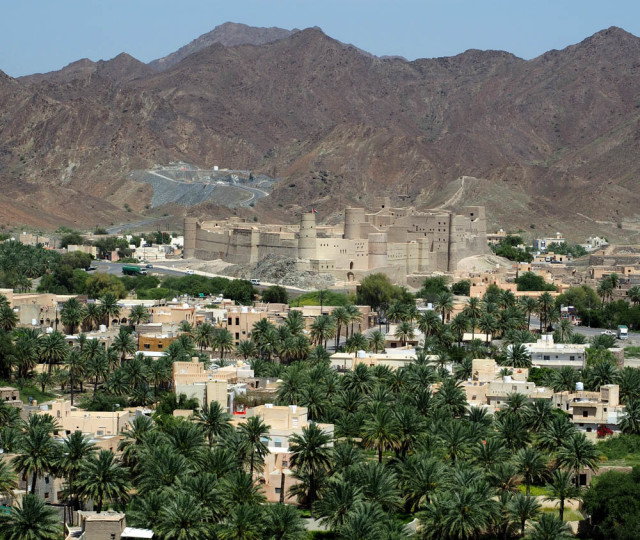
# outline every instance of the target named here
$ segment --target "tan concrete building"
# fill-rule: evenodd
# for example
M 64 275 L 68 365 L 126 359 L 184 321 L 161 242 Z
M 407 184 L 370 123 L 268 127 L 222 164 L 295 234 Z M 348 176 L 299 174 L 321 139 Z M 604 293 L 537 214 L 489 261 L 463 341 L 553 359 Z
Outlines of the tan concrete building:
M 579 387 L 574 393 L 562 392 L 554 394 L 552 402 L 555 407 L 568 413 L 572 422 L 578 430 L 583 432 L 592 440 L 597 439 L 597 431 L 600 426 L 605 426 L 615 433 L 620 431 L 618 424 L 626 408 L 619 402 L 619 386 L 614 384 L 603 385 L 598 392 L 584 391 L 581 387 L 581 383 L 577 383 Z
M 270 453 L 266 456 L 264 471 L 259 476 L 268 502 L 279 502 L 281 494 L 284 490 L 285 502 L 295 503 L 295 499 L 288 496 L 289 488 L 299 482 L 291 474 L 289 467 L 291 456 L 289 450 L 289 438 L 294 434 L 302 435 L 302 428 L 309 426 L 306 408 L 293 405 L 288 406 L 275 406 L 270 404 L 247 409 L 246 418 L 257 416 L 261 417 L 265 424 L 270 426 L 268 437 L 266 443 Z M 331 440 L 328 446 L 333 446 L 334 425 L 318 423 L 319 427 L 330 436 Z M 242 418 L 235 418 L 233 423 L 238 424 L 246 420 Z
M 162 352 L 167 349 L 170 344 L 178 338 L 177 336 L 166 334 L 155 335 L 151 334 L 138 334 L 138 350 L 143 351 L 149 351 Z
M 60 431 L 64 434 L 68 435 L 78 430 L 87 434 L 92 434 L 96 436 L 115 435 L 128 428 L 130 423 L 130 411 L 98 412 L 86 411 L 71 405 L 70 401 L 59 399 L 52 402 L 50 407 L 45 405 L 46 409 L 41 409 L 38 413 L 45 414 L 50 414 L 57 420 L 61 427 Z
M 299 226 L 250 224 L 239 218 L 199 223 L 195 218 L 185 217 L 184 234 L 184 258 L 220 259 L 237 264 L 255 263 L 271 254 L 297 259 L 300 269 L 332 274 L 337 280 L 357 281 L 371 272 L 385 272 L 396 281 L 405 282 L 408 275 L 440 271 L 451 272 L 455 270 L 460 259 L 473 255 L 489 253 L 486 237 L 486 219 L 484 206 L 467 206 L 460 215 L 443 210 L 419 211 L 414 208 L 391 208 L 389 198 L 377 198 L 373 212 L 366 212 L 364 208 L 345 208 L 344 226 L 317 226 L 315 213 L 302 214 Z

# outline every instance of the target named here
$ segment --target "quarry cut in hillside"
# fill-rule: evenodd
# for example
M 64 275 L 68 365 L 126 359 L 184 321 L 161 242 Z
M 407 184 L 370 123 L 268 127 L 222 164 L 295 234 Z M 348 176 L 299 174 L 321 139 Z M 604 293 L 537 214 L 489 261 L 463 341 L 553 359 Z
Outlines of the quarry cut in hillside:
M 150 207 L 154 208 L 169 204 L 175 204 L 188 207 L 209 201 L 219 206 L 225 206 L 231 208 L 254 205 L 261 199 L 269 195 L 276 180 L 264 174 L 254 175 L 251 171 L 241 170 L 233 170 L 201 169 L 185 163 L 176 163 L 163 167 L 159 166 L 148 170 L 134 170 L 129 175 L 130 179 L 150 185 L 153 190 Z

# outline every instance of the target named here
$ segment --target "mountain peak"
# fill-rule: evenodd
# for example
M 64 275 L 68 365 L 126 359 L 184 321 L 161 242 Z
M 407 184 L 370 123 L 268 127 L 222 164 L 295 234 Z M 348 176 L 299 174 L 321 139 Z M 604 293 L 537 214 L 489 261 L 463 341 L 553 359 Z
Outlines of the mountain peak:
M 241 23 L 227 22 L 215 27 L 212 31 L 202 35 L 176 51 L 162 58 L 153 61 L 148 64 L 156 70 L 160 71 L 170 68 L 188 56 L 200 50 L 215 44 L 219 44 L 225 47 L 229 47 L 241 45 L 261 45 L 286 38 L 299 31 L 297 29 L 289 30 L 276 27 L 253 27 Z

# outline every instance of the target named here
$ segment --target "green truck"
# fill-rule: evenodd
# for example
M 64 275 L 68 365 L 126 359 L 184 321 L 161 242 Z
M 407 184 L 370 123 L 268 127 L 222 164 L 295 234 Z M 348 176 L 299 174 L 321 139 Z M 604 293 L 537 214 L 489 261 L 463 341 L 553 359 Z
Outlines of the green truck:
M 123 265 L 122 268 L 122 273 L 126 275 L 136 276 L 139 275 L 147 275 L 147 274 L 146 270 L 141 269 L 141 267 L 136 265 Z

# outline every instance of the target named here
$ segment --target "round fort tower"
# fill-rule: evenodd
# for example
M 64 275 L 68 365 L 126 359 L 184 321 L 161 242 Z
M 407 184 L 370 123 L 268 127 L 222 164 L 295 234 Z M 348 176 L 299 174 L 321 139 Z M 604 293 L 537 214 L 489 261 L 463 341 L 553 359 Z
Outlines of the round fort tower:
M 365 213 L 364 208 L 349 208 L 351 207 L 345 209 L 344 236 L 345 239 L 360 239 L 360 225 L 365 222 Z
M 382 268 L 387 266 L 387 233 L 371 233 L 368 235 L 369 261 L 369 269 Z
M 305 213 L 301 215 L 300 227 L 298 239 L 298 259 L 316 259 L 316 238 L 317 240 L 315 213 Z
M 191 217 L 184 217 L 184 224 L 183 257 L 186 259 L 195 257 L 196 244 L 197 226 L 197 218 Z

